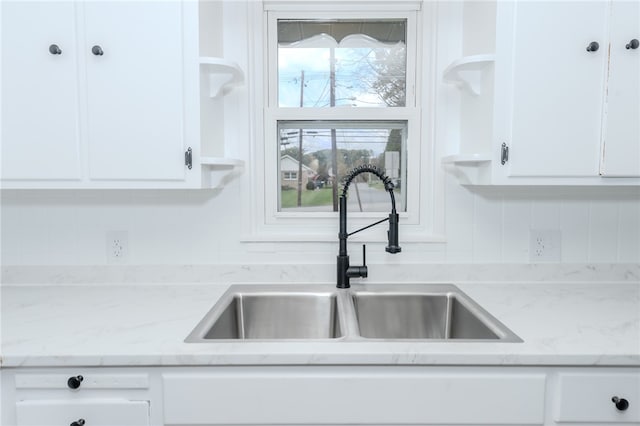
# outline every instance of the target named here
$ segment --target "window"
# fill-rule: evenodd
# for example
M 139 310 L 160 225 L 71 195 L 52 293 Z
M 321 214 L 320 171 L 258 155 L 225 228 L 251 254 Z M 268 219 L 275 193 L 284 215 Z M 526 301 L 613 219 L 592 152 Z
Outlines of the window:
M 421 2 L 348 1 L 343 5 L 337 2 L 307 1 L 264 1 L 263 5 L 264 38 L 255 38 L 256 45 L 264 45 L 264 69 L 256 68 L 256 74 L 264 77 L 264 102 L 261 111 L 255 110 L 261 124 L 254 147 L 256 158 L 264 162 L 256 169 L 255 192 L 259 198 L 252 208 L 262 230 L 268 229 L 278 233 L 324 235 L 328 241 L 336 238 L 330 231 L 337 223 L 337 201 L 343 178 L 350 169 L 363 164 L 375 164 L 396 183 L 396 200 L 403 224 L 419 226 L 422 232 L 429 226 L 425 220 L 424 194 L 433 184 L 430 178 L 431 171 L 422 168 L 431 148 L 422 146 L 424 125 L 419 79 L 421 59 Z M 376 176 L 360 175 L 349 189 L 350 223 L 355 227 L 389 212 L 389 197 Z
M 406 168 L 408 112 L 401 120 L 381 120 L 370 110 L 377 109 L 406 110 L 408 102 L 414 102 L 407 95 L 407 75 L 414 76 L 407 70 L 407 47 L 408 17 L 334 18 L 295 18 L 275 16 L 269 22 L 270 30 L 276 33 L 276 42 L 269 46 L 273 66 L 268 68 L 277 88 L 269 102 L 285 119 L 274 119 L 277 132 L 276 139 L 279 149 L 274 155 L 281 160 L 277 163 L 282 181 L 276 183 L 278 190 L 277 212 L 302 212 L 309 214 L 325 211 L 338 211 L 339 185 L 351 169 L 362 164 L 375 164 L 393 179 L 401 193 L 401 211 L 404 211 L 407 180 Z M 362 176 L 355 182 L 353 196 L 348 199 L 359 212 L 385 212 L 388 208 L 388 195 L 379 179 Z M 324 120 L 292 120 L 304 109 L 322 110 Z M 289 185 L 292 163 L 298 164 L 297 185 Z
M 283 179 L 286 180 L 292 180 L 296 181 L 298 180 L 298 176 L 297 172 L 289 172 L 285 171 L 284 173 L 283 171 Z

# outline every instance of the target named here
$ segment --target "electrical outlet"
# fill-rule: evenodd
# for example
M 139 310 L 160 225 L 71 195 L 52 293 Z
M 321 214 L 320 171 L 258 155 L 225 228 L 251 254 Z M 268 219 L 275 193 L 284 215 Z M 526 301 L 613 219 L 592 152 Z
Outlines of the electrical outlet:
M 530 242 L 529 257 L 531 262 L 559 262 L 561 259 L 561 232 L 558 230 L 530 230 Z
M 106 235 L 106 254 L 108 263 L 126 263 L 129 249 L 128 246 L 128 231 L 109 231 Z

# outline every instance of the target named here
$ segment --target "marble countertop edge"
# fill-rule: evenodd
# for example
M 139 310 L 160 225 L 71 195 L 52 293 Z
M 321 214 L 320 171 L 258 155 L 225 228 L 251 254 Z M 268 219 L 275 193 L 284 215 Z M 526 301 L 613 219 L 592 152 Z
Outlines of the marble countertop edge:
M 598 366 L 615 367 L 640 367 L 640 354 L 621 355 L 580 354 L 563 356 L 538 354 L 510 356 L 498 356 L 494 354 L 451 354 L 445 355 L 412 354 L 387 356 L 365 355 L 358 355 L 351 358 L 342 356 L 331 357 L 312 355 L 281 355 L 270 357 L 255 355 L 240 355 L 236 354 L 222 356 L 200 355 L 167 355 L 159 356 L 150 354 L 144 355 L 101 356 L 97 355 L 56 357 L 46 356 L 14 355 L 3 359 L 2 369 L 33 367 L 42 368 L 81 367 L 186 367 L 254 366 L 351 365 L 441 366 L 474 366 L 537 367 L 571 366 L 578 367 Z

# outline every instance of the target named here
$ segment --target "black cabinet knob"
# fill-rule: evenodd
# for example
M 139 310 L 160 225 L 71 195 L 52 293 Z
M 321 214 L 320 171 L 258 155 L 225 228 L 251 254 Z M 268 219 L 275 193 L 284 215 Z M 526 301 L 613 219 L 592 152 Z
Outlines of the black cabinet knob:
M 628 400 L 614 396 L 611 400 L 619 411 L 624 411 L 628 409 L 629 405 L 629 404 Z
M 51 44 L 49 47 L 49 53 L 53 55 L 59 55 L 63 52 L 57 44 Z
M 625 45 L 626 49 L 637 49 L 639 46 L 640 48 L 640 41 L 637 39 L 633 39 L 627 44 Z
M 586 50 L 589 52 L 596 52 L 599 48 L 599 43 L 595 41 L 593 41 L 587 46 Z
M 91 52 L 96 56 L 101 56 L 105 53 L 104 52 L 100 45 L 96 45 L 92 47 Z
M 67 384 L 70 389 L 76 389 L 80 387 L 81 383 L 83 380 L 83 376 L 79 375 L 77 376 L 73 376 L 68 379 Z
M 83 419 L 78 419 L 78 420 L 71 423 L 70 426 L 84 426 L 85 424 L 85 420 Z

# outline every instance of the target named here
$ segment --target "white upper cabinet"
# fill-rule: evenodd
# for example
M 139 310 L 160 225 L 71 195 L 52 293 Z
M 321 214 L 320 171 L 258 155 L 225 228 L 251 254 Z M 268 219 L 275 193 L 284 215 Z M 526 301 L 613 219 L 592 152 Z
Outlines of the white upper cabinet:
M 120 179 L 141 180 L 146 179 L 183 180 L 187 170 L 184 163 L 185 145 L 183 127 L 183 77 L 181 3 L 175 1 L 119 2 L 98 2 L 90 1 L 85 3 L 85 42 L 82 53 L 87 65 L 87 132 L 90 179 Z
M 607 4 L 595 1 L 578 4 L 565 2 L 512 2 L 500 6 L 499 13 L 506 14 L 504 21 L 515 23 L 498 27 L 497 44 L 496 87 L 506 89 L 497 92 L 496 103 L 505 108 L 497 114 L 496 135 L 509 146 L 510 155 L 507 165 L 509 176 L 594 176 L 598 174 L 602 115 L 607 52 L 606 40 L 607 30 Z M 593 51 L 586 50 L 593 41 Z
M 637 1 L 593 1 L 499 1 L 495 3 L 495 24 L 489 21 L 485 26 L 489 32 L 495 28 L 495 45 L 485 45 L 488 54 L 495 52 L 495 62 L 492 82 L 485 81 L 474 99 L 462 94 L 461 135 L 491 135 L 471 144 L 463 138 L 458 153 L 442 160 L 464 183 L 510 185 L 640 185 L 640 48 L 633 49 L 633 39 L 640 39 L 640 7 Z M 464 23 L 463 27 L 478 26 Z
M 4 188 L 154 188 L 200 186 L 201 175 L 185 165 L 185 152 L 191 147 L 192 156 L 197 158 L 199 151 L 198 115 L 197 6 L 177 1 L 101 2 L 89 1 L 40 3 L 7 1 L 2 3 L 2 103 L 2 179 Z
M 604 120 L 603 145 L 602 161 L 600 171 L 603 177 L 628 176 L 640 177 L 640 3 L 636 1 L 616 1 L 611 4 L 610 53 L 610 60 L 608 86 L 606 93 L 606 108 Z
M 2 179 L 22 179 L 81 180 L 81 153 L 78 108 L 79 97 L 77 81 L 78 73 L 76 14 L 76 4 L 69 2 L 62 3 L 42 2 L 3 2 L 1 26 L 2 36 L 2 119 L 1 123 L 2 151 Z

